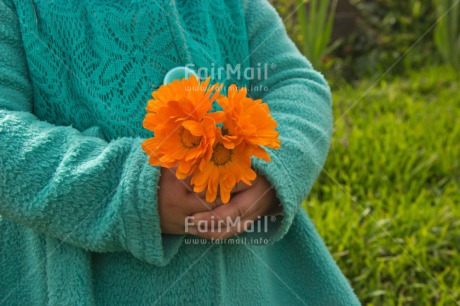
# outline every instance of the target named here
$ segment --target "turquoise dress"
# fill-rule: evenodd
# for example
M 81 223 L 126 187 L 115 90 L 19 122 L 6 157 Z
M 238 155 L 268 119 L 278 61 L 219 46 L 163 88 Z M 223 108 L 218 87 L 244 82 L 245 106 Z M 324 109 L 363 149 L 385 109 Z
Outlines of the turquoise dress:
M 264 0 L 186 0 L 178 1 L 128 0 L 0 0 L 0 303 L 10 305 L 42 304 L 83 305 L 175 305 L 179 304 L 202 305 L 354 305 L 359 303 L 347 281 L 332 258 L 300 203 L 308 194 L 323 165 L 329 148 L 332 126 L 330 89 L 322 76 L 315 71 L 290 40 L 276 11 Z M 272 162 L 253 160 L 254 168 L 272 183 L 283 206 L 284 217 L 262 220 L 268 230 L 261 233 L 246 233 L 235 239 L 245 239 L 245 243 L 221 244 L 205 240 L 191 240 L 192 235 L 164 235 L 160 230 L 156 196 L 159 169 L 149 165 L 140 143 L 152 135 L 142 127 L 146 103 L 152 91 L 160 86 L 166 73 L 177 66 L 187 66 L 196 71 L 209 71 L 212 81 L 247 86 L 251 97 L 263 99 L 270 106 L 273 117 L 278 121 L 282 149 L 270 152 Z M 219 67 L 227 68 L 227 73 L 218 73 Z

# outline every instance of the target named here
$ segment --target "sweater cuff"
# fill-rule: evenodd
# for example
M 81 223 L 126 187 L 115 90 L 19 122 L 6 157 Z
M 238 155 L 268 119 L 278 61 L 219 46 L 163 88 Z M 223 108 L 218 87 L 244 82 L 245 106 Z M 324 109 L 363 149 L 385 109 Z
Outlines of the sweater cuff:
M 183 241 L 185 235 L 169 235 L 161 233 L 160 220 L 158 209 L 157 192 L 160 173 L 160 168 L 151 166 L 148 162 L 148 157 L 141 148 L 142 139 L 134 142 L 133 162 L 127 164 L 130 168 L 126 176 L 133 179 L 133 182 L 125 185 L 129 187 L 125 192 L 135 192 L 134 196 L 124 197 L 129 199 L 123 215 L 121 216 L 125 235 L 125 241 L 126 249 L 130 251 L 135 257 L 151 264 L 162 266 L 167 265 L 178 251 Z

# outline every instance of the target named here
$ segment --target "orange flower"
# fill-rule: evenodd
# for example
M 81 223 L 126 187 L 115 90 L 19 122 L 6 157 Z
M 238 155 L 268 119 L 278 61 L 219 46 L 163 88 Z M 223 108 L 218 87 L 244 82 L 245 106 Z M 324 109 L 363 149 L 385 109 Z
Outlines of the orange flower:
M 166 106 L 171 101 L 178 101 L 184 98 L 194 102 L 196 106 L 201 106 L 200 111 L 205 111 L 206 108 L 211 108 L 212 101 L 216 98 L 219 93 L 220 89 L 216 91 L 212 97 L 211 96 L 213 90 L 217 89 L 218 85 L 217 83 L 209 87 L 210 78 L 208 78 L 203 82 L 201 82 L 192 74 L 189 79 L 175 80 L 169 84 L 160 86 L 156 91 L 152 92 L 153 99 L 149 100 L 146 109 L 148 113 L 156 113 L 161 108 Z M 208 103 L 210 99 L 210 103 Z
M 221 128 L 217 128 L 216 139 L 214 144 L 211 158 L 208 160 L 203 159 L 192 178 L 191 183 L 194 187 L 194 192 L 200 192 L 206 189 L 206 201 L 212 202 L 216 199 L 218 190 L 219 189 L 221 199 L 223 203 L 228 203 L 230 199 L 230 195 L 231 191 L 236 184 L 241 181 L 251 186 L 251 181 L 256 178 L 256 174 L 251 168 L 251 149 L 242 142 L 238 145 L 230 144 L 231 140 L 227 139 L 222 135 Z
M 211 203 L 217 198 L 218 192 L 223 203 L 229 203 L 231 192 L 235 185 L 241 181 L 249 185 L 256 178 L 256 174 L 251 167 L 251 156 L 256 156 L 270 162 L 270 157 L 262 146 L 273 148 L 280 148 L 280 142 L 276 128 L 277 124 L 270 114 L 268 106 L 260 100 L 254 100 L 248 97 L 246 87 L 238 90 L 236 85 L 230 85 L 227 97 L 219 94 L 222 87 L 217 84 L 209 86 L 209 78 L 202 83 L 193 76 L 189 79 L 176 80 L 169 84 L 161 86 L 158 90 L 152 93 L 153 99 L 148 101 L 147 112 L 143 126 L 154 133 L 154 137 L 143 142 L 142 147 L 149 156 L 149 161 L 152 165 L 170 168 L 177 166 L 176 175 L 180 180 L 192 175 L 191 182 L 196 193 L 206 190 L 206 200 Z M 211 113 L 213 100 L 217 101 L 224 111 Z
M 158 90 L 151 95 L 155 98 L 149 101 L 147 108 L 148 113 L 143 123 L 144 127 L 154 132 L 154 137 L 143 142 L 142 147 L 150 157 L 149 161 L 152 165 L 171 168 L 177 165 L 176 176 L 181 180 L 192 174 L 200 159 L 209 160 L 212 154 L 212 148 L 215 137 L 215 125 L 223 121 L 223 112 L 207 113 L 212 107 L 212 103 L 218 95 L 221 87 L 217 88 L 218 84 L 208 87 L 209 78 L 201 84 L 193 75 L 190 79 L 176 80 L 169 84 L 161 86 Z
M 228 90 L 228 97 L 221 95 L 217 98 L 218 103 L 222 108 L 225 115 L 225 119 L 223 123 L 223 127 L 226 135 L 232 135 L 232 137 L 237 139 L 233 142 L 237 144 L 242 141 L 251 147 L 252 154 L 267 161 L 270 161 L 270 157 L 266 151 L 259 146 L 269 147 L 276 149 L 280 148 L 279 134 L 275 129 L 278 123 L 271 117 L 268 105 L 259 100 L 254 100 L 248 97 L 246 88 L 237 89 L 236 85 L 232 84 Z
M 149 100 L 146 109 L 148 113 L 143 123 L 145 128 L 155 132 L 159 129 L 165 128 L 164 124 L 171 118 L 159 115 L 161 108 L 169 108 L 176 105 L 169 105 L 170 102 L 175 101 L 182 107 L 183 111 L 187 113 L 188 117 L 198 120 L 202 119 L 212 108 L 212 103 L 219 95 L 222 86 L 218 87 L 217 83 L 209 87 L 210 78 L 207 78 L 204 82 L 200 82 L 193 74 L 189 79 L 175 80 L 169 84 L 160 86 L 160 88 L 152 93 L 153 99 Z M 182 101 L 188 101 L 187 105 L 182 105 Z M 171 115 L 179 115 L 175 113 Z

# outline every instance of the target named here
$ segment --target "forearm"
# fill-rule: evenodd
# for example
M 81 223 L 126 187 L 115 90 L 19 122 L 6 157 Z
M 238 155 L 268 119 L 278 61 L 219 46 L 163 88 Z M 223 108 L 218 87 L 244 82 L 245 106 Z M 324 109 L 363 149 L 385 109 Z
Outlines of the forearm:
M 18 17 L 13 9 L 0 1 L 0 189 L 0 213 L 3 217 L 65 242 L 93 251 L 128 251 L 137 257 L 150 263 L 165 264 L 176 251 L 180 243 L 180 238 L 163 238 L 161 234 L 157 206 L 157 186 L 159 169 L 149 165 L 147 157 L 141 148 L 142 138 L 120 138 L 109 143 L 100 138 L 86 135 L 71 127 L 57 126 L 40 120 L 31 113 L 33 108 L 32 85 L 29 78 L 26 58 L 22 43 Z M 167 251 L 163 246 L 164 241 L 168 247 Z

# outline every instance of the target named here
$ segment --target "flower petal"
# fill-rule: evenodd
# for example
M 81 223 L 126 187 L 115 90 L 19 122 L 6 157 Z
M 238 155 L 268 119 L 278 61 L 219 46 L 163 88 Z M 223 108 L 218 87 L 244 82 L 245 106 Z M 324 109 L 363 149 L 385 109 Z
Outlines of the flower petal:
M 190 131 L 191 134 L 195 136 L 200 136 L 204 135 L 204 130 L 203 126 L 199 123 L 193 120 L 187 120 L 182 122 L 182 126 L 189 131 Z

